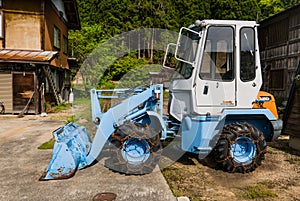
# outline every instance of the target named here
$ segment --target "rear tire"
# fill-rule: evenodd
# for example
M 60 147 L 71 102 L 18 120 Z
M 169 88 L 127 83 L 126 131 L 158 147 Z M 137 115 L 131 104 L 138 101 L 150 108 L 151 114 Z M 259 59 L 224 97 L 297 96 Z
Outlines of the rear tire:
M 109 140 L 111 144 L 109 150 L 109 156 L 110 158 L 105 161 L 105 166 L 114 171 L 127 174 L 146 174 L 151 173 L 157 164 L 160 158 L 162 150 L 160 139 L 160 134 L 151 132 L 151 129 L 147 125 L 139 124 L 135 124 L 131 122 L 126 122 L 126 123 L 117 128 L 114 134 L 113 133 Z
M 261 165 L 262 161 L 266 152 L 266 142 L 262 133 L 256 128 L 250 124 L 244 122 L 237 123 L 229 124 L 224 126 L 218 142 L 215 147 L 212 156 L 219 167 L 225 171 L 234 173 L 235 172 L 246 173 L 250 172 L 254 170 Z

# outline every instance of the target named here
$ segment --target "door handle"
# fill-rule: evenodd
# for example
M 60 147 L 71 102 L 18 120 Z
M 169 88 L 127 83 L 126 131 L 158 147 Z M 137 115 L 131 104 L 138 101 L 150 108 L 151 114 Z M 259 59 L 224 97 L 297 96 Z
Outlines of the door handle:
M 208 85 L 204 86 L 203 94 L 206 95 L 208 94 L 208 86 L 206 86 Z

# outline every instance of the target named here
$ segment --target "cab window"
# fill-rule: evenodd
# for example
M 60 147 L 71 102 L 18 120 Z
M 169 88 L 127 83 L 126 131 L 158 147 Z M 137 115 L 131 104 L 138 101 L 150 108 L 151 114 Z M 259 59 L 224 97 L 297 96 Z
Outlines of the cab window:
M 205 43 L 205 47 L 203 52 L 199 75 L 201 79 L 207 80 L 230 81 L 234 79 L 233 59 L 234 53 L 233 55 L 234 33 L 232 26 L 209 26 Z
M 255 79 L 255 72 L 256 68 L 255 63 L 255 38 L 254 29 L 249 27 L 246 27 L 241 29 L 240 38 L 240 79 L 244 82 L 251 81 Z

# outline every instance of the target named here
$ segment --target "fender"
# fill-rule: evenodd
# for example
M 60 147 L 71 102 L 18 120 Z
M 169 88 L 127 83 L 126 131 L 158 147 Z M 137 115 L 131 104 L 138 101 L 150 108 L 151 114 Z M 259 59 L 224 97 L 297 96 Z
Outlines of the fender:
M 257 96 L 257 101 L 253 103 L 253 108 L 257 109 L 258 108 L 263 109 L 261 108 L 269 109 L 273 114 L 276 118 L 277 119 L 279 118 L 277 109 L 274 96 L 271 94 L 267 92 L 263 91 L 259 91 L 258 95 Z
M 162 133 L 161 140 L 162 140 L 166 139 L 167 135 L 167 130 L 166 125 L 164 121 L 161 116 L 157 113 L 153 111 L 147 111 L 147 113 L 150 119 L 150 122 L 149 127 L 155 131 L 155 133 L 160 133 L 160 132 Z
M 266 141 L 271 141 L 277 139 L 281 133 L 283 123 L 282 120 L 278 119 L 269 109 L 262 109 L 256 108 L 258 109 L 237 109 L 239 110 L 231 109 L 225 109 L 223 110 L 221 119 L 225 118 L 225 124 L 233 123 L 239 121 L 245 121 L 251 124 L 261 131 L 264 135 Z

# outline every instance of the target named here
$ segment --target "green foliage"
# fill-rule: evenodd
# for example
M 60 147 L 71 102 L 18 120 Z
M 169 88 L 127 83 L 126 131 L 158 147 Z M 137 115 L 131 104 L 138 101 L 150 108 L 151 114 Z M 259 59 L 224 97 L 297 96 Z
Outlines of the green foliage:
M 259 6 L 261 9 L 261 14 L 260 18 L 265 18 L 273 15 L 283 10 L 284 8 L 283 2 L 280 0 L 260 0 L 259 2 Z
M 146 87 L 150 85 L 151 83 L 150 74 L 148 73 L 153 72 L 159 72 L 161 67 L 160 65 L 145 65 L 135 68 L 124 75 L 120 80 L 118 86 L 117 84 L 117 88 L 129 88 L 142 87 Z
M 272 189 L 272 184 L 266 183 L 268 182 L 264 182 L 255 185 L 247 186 L 242 190 L 245 192 L 238 194 L 237 193 L 237 197 L 242 198 L 254 199 L 263 198 L 271 198 L 278 197 L 278 196 Z
M 116 86 L 110 80 L 118 80 L 138 66 L 153 63 L 162 64 L 163 52 L 154 51 L 158 49 L 164 50 L 166 47 L 152 48 L 151 41 L 152 34 L 157 37 L 155 32 L 146 34 L 144 37 L 145 41 L 141 41 L 145 46 L 141 49 L 132 49 L 130 44 L 138 41 L 130 41 L 125 44 L 119 44 L 117 40 L 116 36 L 129 31 L 148 28 L 158 28 L 176 31 L 177 33 L 181 26 L 188 26 L 195 22 L 196 19 L 215 19 L 260 20 L 270 16 L 300 2 L 300 0 L 244 0 L 240 1 L 228 0 L 204 0 L 199 2 L 198 0 L 180 0 L 176 1 L 166 0 L 147 0 L 143 1 L 135 0 L 112 0 L 108 1 L 96 0 L 89 0 L 81 1 L 77 0 L 82 29 L 69 32 L 69 44 L 70 56 L 77 58 L 82 65 L 81 70 L 86 89 L 97 86 L 101 88 L 112 88 Z M 162 33 L 162 40 L 168 40 L 168 33 Z
M 117 60 L 112 64 L 108 70 L 110 72 L 106 75 L 110 78 L 108 79 L 116 80 L 120 80 L 122 77 L 124 75 L 131 70 L 136 68 L 137 67 L 144 65 L 148 63 L 148 61 L 144 58 L 137 59 L 131 56 L 126 56 Z
M 53 149 L 54 143 L 55 142 L 54 138 L 51 138 L 50 140 L 42 144 L 37 148 L 39 149 Z
M 65 124 L 67 124 L 71 122 L 75 122 L 76 120 L 75 115 L 70 115 L 72 116 L 69 116 L 65 122 Z
M 245 0 L 241 1 L 227 0 L 214 0 L 211 7 L 212 13 L 213 13 L 212 18 L 217 19 L 221 19 L 242 20 L 256 20 L 257 13 L 259 12 L 259 8 L 256 0 Z
M 63 102 L 61 103 L 57 106 L 56 107 L 55 111 L 57 112 L 61 112 L 61 111 L 70 109 L 71 105 L 71 103 L 67 103 Z
M 116 35 L 130 30 L 134 30 L 140 28 L 161 28 L 176 31 L 182 26 L 187 26 L 191 24 L 197 19 L 242 19 L 255 20 L 260 12 L 260 19 L 274 14 L 300 2 L 299 0 L 286 0 L 282 1 L 276 0 L 244 0 L 240 1 L 228 0 L 211 0 L 213 1 L 204 0 L 200 2 L 196 0 L 180 0 L 176 1 L 164 0 L 147 0 L 143 1 L 135 0 L 112 0 L 108 1 L 96 0 L 89 0 L 81 1 L 77 0 L 82 27 L 82 30 L 73 33 L 77 36 L 77 40 L 86 39 L 92 44 L 86 48 L 90 48 L 104 39 L 110 38 Z
M 55 103 L 46 103 L 46 112 L 49 113 L 54 113 L 61 112 L 61 111 L 70 109 L 71 105 L 71 103 L 67 103 L 63 102 L 63 103 L 58 104 L 60 105 L 55 105 Z
M 82 26 L 81 30 L 75 30 L 77 31 L 71 30 L 69 32 L 69 48 L 71 56 L 77 58 L 80 64 L 81 63 L 87 58 L 87 57 L 99 44 L 105 40 L 105 38 L 109 37 L 105 32 L 101 24 L 90 24 L 86 22 L 82 22 L 81 25 Z
M 282 0 L 284 1 L 278 0 L 259 0 L 258 3 L 260 9 L 260 13 L 259 19 L 263 19 L 269 17 L 290 7 L 300 3 L 300 0 Z

